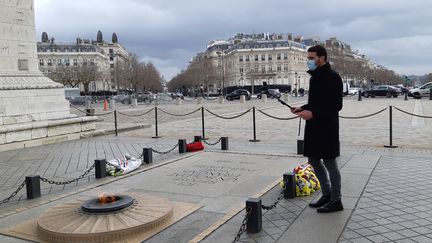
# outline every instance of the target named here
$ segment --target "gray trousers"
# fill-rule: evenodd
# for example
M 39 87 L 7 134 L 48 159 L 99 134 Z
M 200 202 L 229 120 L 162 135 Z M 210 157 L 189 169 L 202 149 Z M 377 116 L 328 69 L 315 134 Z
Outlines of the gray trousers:
M 331 200 L 333 201 L 341 199 L 341 177 L 340 172 L 337 165 L 336 158 L 330 159 L 323 159 L 308 157 L 309 163 L 313 168 L 318 179 L 320 183 L 322 192 L 323 195 L 327 195 L 331 194 Z

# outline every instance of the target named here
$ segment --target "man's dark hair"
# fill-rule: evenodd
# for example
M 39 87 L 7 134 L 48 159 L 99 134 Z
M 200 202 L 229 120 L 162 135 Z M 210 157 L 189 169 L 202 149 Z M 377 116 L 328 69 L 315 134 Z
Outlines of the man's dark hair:
M 309 52 L 316 52 L 318 57 L 324 56 L 325 57 L 325 61 L 327 61 L 327 52 L 325 48 L 323 46 L 319 45 L 316 45 L 311 47 L 306 51 Z

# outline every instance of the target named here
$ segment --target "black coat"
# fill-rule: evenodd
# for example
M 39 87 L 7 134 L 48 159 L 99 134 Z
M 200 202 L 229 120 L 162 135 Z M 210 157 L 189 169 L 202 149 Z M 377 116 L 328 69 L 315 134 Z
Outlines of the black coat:
M 310 110 L 314 117 L 306 122 L 304 137 L 304 156 L 318 158 L 337 158 L 340 154 L 339 131 L 339 122 L 338 113 L 342 108 L 343 102 L 342 97 L 343 87 L 341 77 L 332 69 L 328 63 L 312 71 L 307 71 L 311 75 L 309 89 L 308 104 L 301 106 L 302 110 Z

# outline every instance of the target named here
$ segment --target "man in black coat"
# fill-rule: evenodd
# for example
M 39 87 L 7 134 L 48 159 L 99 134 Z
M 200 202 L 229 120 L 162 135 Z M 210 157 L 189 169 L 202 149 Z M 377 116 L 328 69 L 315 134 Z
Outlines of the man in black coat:
M 338 113 L 342 108 L 343 103 L 342 98 L 343 87 L 341 77 L 332 69 L 327 61 L 327 53 L 325 48 L 319 45 L 308 48 L 307 55 L 307 64 L 309 69 L 308 73 L 311 75 L 309 89 L 308 103 L 300 107 L 296 107 L 291 111 L 306 121 L 304 137 L 304 156 L 308 157 L 309 164 L 311 164 L 320 182 L 322 190 L 322 196 L 318 201 L 309 204 L 310 207 L 317 208 L 317 211 L 322 213 L 340 211 L 344 209 L 341 200 L 341 178 L 336 159 L 340 155 L 339 132 L 339 124 Z

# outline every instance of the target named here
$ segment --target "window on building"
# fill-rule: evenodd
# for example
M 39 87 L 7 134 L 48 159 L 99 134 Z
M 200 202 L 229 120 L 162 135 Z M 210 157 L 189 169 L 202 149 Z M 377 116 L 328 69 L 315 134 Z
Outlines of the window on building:
M 52 66 L 52 59 L 48 59 L 47 61 L 47 65 L 50 66 Z
M 77 66 L 78 64 L 78 60 L 77 59 L 73 59 L 73 66 Z
M 69 66 L 70 64 L 70 60 L 68 59 L 64 59 L 64 62 L 66 66 Z
M 279 52 L 277 55 L 277 60 L 281 60 L 281 54 Z
M 62 60 L 61 59 L 57 59 L 57 63 L 58 65 L 62 65 Z
M 244 70 L 243 67 L 244 66 L 240 66 L 239 70 L 241 74 L 242 74 Z
M 255 55 L 255 61 L 258 61 L 259 60 L 259 56 L 257 55 Z
M 268 67 L 268 71 L 271 72 L 273 71 L 272 65 L 269 65 Z
M 282 71 L 281 66 L 281 64 L 278 64 L 277 67 L 277 71 L 280 71 L 278 72 Z
M 39 64 L 40 66 L 44 66 L 44 60 L 43 59 L 39 59 Z
M 284 53 L 284 60 L 287 60 L 288 58 L 288 53 Z
M 249 55 L 246 55 L 246 60 L 247 62 L 251 60 L 250 59 Z
M 265 61 L 265 54 L 262 54 L 261 57 L 261 61 Z
M 268 54 L 268 60 L 271 61 L 272 59 L 272 54 Z
M 265 48 L 265 44 L 261 44 L 261 48 Z
M 243 62 L 243 55 L 240 55 L 239 57 L 239 61 L 242 62 Z
M 95 60 L 94 59 L 90 59 L 90 65 L 95 65 Z
M 239 45 L 239 49 L 243 49 L 243 45 Z
M 264 74 L 266 67 L 265 69 L 265 65 L 263 65 L 261 66 L 261 70 Z
M 255 70 L 254 68 L 255 72 L 259 72 L 259 65 L 255 65 Z
M 288 71 L 288 64 L 284 64 L 284 71 Z
M 109 53 L 112 54 L 113 53 L 113 49 L 109 49 Z
M 272 44 L 268 44 L 268 48 L 273 48 L 273 45 Z
M 69 50 L 70 49 L 66 48 L 65 47 L 64 52 L 69 52 Z
M 83 65 L 87 65 L 87 59 L 83 59 Z
M 249 49 L 251 47 L 249 45 L 245 45 L 245 49 Z
M 114 57 L 112 56 L 109 57 L 110 61 L 114 61 Z
M 276 47 L 281 47 L 281 44 L 279 42 Z
M 114 64 L 110 64 L 110 68 L 114 68 Z
M 256 49 L 259 48 L 259 45 L 254 45 L 255 50 Z

